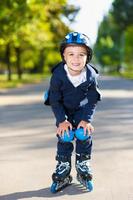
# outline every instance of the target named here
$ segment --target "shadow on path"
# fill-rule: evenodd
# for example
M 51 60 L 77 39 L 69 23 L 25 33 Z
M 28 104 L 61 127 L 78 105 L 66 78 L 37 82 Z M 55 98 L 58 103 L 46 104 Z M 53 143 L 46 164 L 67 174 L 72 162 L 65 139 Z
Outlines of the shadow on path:
M 99 82 L 99 87 L 102 89 L 107 90 L 105 89 L 112 91 L 110 90 L 115 90 L 113 91 L 120 89 L 118 90 L 123 90 L 132 91 L 132 88 L 133 80 L 129 80 L 122 78 L 116 77 L 106 76 L 108 77 L 104 76 L 102 77 L 101 75 Z
M 85 193 L 88 193 L 88 191 L 79 184 L 74 184 L 74 183 L 72 184 L 66 188 L 54 194 L 53 195 L 50 191 L 50 188 L 46 188 L 37 190 L 30 191 L 18 192 L 4 195 L 0 196 L 0 200 L 17 200 L 25 198 L 41 197 L 42 198 L 46 197 L 49 198 L 55 198 L 59 196 L 70 195 L 77 195 Z

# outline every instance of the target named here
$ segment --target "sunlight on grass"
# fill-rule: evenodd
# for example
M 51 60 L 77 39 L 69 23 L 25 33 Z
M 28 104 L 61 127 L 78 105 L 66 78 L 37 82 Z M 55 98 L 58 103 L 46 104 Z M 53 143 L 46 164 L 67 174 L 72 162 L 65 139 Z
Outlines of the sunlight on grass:
M 48 74 L 24 74 L 22 75 L 22 79 L 20 80 L 18 80 L 18 78 L 16 74 L 13 74 L 12 76 L 12 80 L 10 81 L 7 80 L 7 75 L 0 75 L 0 86 L 1 90 L 3 88 L 12 88 L 21 87 L 25 84 L 39 83 L 45 79 L 47 76 L 48 78 Z

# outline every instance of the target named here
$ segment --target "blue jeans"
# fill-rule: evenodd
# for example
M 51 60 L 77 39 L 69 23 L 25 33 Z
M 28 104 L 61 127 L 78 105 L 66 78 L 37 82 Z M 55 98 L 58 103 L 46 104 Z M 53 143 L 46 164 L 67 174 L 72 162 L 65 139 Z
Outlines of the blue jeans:
M 89 139 L 83 141 L 76 139 L 76 148 L 75 150 L 76 154 L 82 154 L 89 155 L 91 158 L 92 146 L 92 137 L 93 136 L 89 137 Z M 74 147 L 73 143 L 71 142 L 62 142 L 58 136 L 57 149 L 57 155 L 62 156 L 64 156 L 71 157 Z M 73 114 L 67 111 L 67 113 L 68 121 L 72 124 L 73 128 L 73 129 L 77 129 L 76 128 L 81 120 L 83 119 L 81 119 L 82 113 L 82 108 L 79 109 L 75 112 Z
M 89 137 L 89 139 L 83 141 L 76 139 L 76 148 L 75 150 L 76 154 L 82 154 L 89 155 L 91 158 L 92 146 L 92 137 Z M 58 137 L 57 148 L 57 155 L 60 156 L 64 156 L 71 157 L 72 153 L 74 149 L 74 147 L 73 142 L 62 142 Z

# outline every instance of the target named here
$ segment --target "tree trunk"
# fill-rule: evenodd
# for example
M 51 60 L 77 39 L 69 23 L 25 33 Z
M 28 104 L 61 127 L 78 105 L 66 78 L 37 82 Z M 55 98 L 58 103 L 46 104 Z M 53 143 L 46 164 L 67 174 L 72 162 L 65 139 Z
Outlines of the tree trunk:
M 16 65 L 17 69 L 18 79 L 21 80 L 22 78 L 22 72 L 20 64 L 20 48 L 18 47 L 15 48 L 17 60 L 16 61 Z
M 6 46 L 5 58 L 7 66 L 8 80 L 11 81 L 11 71 L 10 58 L 10 44 L 9 42 Z
M 43 72 L 43 68 L 45 60 L 44 51 L 44 49 L 41 49 L 40 52 L 40 57 L 38 65 L 38 72 L 41 73 Z

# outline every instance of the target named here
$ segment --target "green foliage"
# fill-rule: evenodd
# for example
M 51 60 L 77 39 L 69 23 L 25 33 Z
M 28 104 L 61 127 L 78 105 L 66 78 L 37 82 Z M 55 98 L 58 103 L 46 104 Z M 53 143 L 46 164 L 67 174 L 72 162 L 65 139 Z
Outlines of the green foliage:
M 105 65 L 110 67 L 112 65 L 118 65 L 120 57 L 119 53 L 119 49 L 116 45 L 117 42 L 118 46 L 119 46 L 120 41 L 119 38 L 119 34 L 116 30 L 116 27 L 114 23 L 111 15 L 107 16 L 109 17 L 105 16 L 99 28 L 97 40 L 96 44 L 94 48 L 94 53 L 95 51 L 96 57 L 99 63 L 104 66 Z M 110 24 L 110 26 L 107 25 Z
M 126 51 L 125 56 L 125 62 L 128 63 L 129 63 L 129 64 L 128 68 L 132 68 L 132 72 L 133 70 L 133 25 L 132 25 L 128 27 L 126 32 L 125 35 L 125 53 Z
M 111 71 L 109 72 L 116 71 L 120 73 L 120 74 L 124 73 L 129 70 L 133 70 L 133 57 L 132 59 L 133 51 L 133 37 L 132 39 L 133 31 L 133 27 L 132 23 L 133 15 L 132 9 L 133 11 L 133 1 L 131 0 L 115 0 L 112 5 L 112 8 L 109 12 L 107 16 L 105 16 L 99 27 L 97 39 L 96 43 L 94 47 L 95 54 L 98 62 L 102 65 L 103 69 L 106 68 L 106 70 Z
M 133 21 L 133 1 L 131 0 L 115 0 L 113 3 L 113 7 L 112 14 L 114 17 L 114 19 L 116 23 L 117 24 L 119 25 L 119 29 L 122 31 L 126 29 L 128 26 L 132 25 Z
M 23 77 L 22 76 L 23 71 L 41 72 L 45 71 L 44 68 L 50 66 L 55 63 L 59 60 L 59 56 L 57 56 L 57 50 L 59 46 L 61 40 L 64 36 L 70 30 L 65 21 L 73 21 L 75 16 L 79 9 L 74 7 L 73 5 L 69 5 L 66 0 L 29 0 L 6 0 L 4 1 L 0 1 L 0 56 L 0 70 L 8 71 L 8 78 L 10 81 L 12 71 L 18 72 L 19 78 Z M 52 60 L 48 54 L 51 54 Z

